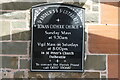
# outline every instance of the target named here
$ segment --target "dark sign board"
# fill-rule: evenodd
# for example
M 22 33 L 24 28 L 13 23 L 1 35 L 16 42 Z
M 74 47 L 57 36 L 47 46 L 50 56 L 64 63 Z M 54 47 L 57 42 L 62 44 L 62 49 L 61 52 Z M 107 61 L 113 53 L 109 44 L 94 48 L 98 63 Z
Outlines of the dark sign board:
M 31 64 L 31 71 L 66 71 L 77 72 L 81 72 L 83 71 L 84 53 L 84 9 L 80 7 L 72 5 L 58 3 L 54 4 L 56 3 L 52 4 L 47 4 L 39 5 L 32 7 L 32 30 L 31 51 L 32 55 Z

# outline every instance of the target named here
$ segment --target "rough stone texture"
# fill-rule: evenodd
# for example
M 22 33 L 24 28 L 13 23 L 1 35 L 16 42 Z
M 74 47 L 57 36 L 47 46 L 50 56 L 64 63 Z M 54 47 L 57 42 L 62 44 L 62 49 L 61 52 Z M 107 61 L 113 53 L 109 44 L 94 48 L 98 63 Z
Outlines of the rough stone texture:
M 101 76 L 102 80 L 103 80 L 107 77 L 103 75 Z
M 98 11 L 98 9 L 99 11 L 98 6 L 93 6 L 92 9 L 94 11 Z
M 88 47 L 90 53 L 97 54 L 95 53 L 100 54 L 120 54 L 119 51 L 120 49 L 117 48 L 119 48 L 118 44 L 120 44 L 118 42 L 120 39 L 118 36 L 119 35 L 119 31 L 118 30 L 120 29 L 119 26 L 109 25 L 90 25 L 92 26 L 88 26 L 88 30 L 89 34 L 88 43 L 89 44 Z
M 9 21 L 0 21 L 0 26 L 1 26 L 0 30 L 1 28 L 0 36 L 0 40 L 9 40 L 10 38 L 10 25 Z
M 92 0 L 93 4 L 99 3 L 99 0 Z
M 23 55 L 27 54 L 27 43 L 25 42 L 2 42 L 1 46 L 2 44 L 1 48 L 2 46 L 2 51 L 0 51 L 0 54 L 12 54 L 19 55 L 19 54 Z
M 24 78 L 25 76 L 24 71 L 19 71 L 14 73 L 14 78 Z
M 21 59 L 20 62 L 20 69 L 30 69 L 30 61 L 26 59 Z
M 99 15 L 98 13 L 86 13 L 85 16 L 85 22 L 88 23 L 98 23 Z M 93 15 L 94 15 L 94 16 L 93 17 Z
M 120 5 L 119 7 L 120 3 L 120 2 L 102 2 L 101 5 L 101 11 L 102 9 L 101 14 L 101 23 L 104 24 L 119 24 L 119 16 L 120 12 L 119 14 L 120 10 Z
M 30 40 L 30 35 L 31 35 L 29 30 L 13 30 L 12 33 L 12 40 Z
M 119 63 L 120 61 L 120 55 L 109 55 L 108 58 L 108 77 L 111 78 L 120 78 L 119 73 L 120 69 L 119 71 L 120 66 L 119 68 L 120 65 Z
M 26 14 L 25 11 L 2 11 L 0 15 L 0 19 L 25 19 L 26 18 Z
M 18 67 L 18 58 L 16 57 L 10 57 L 4 56 L 0 56 L 1 59 L 2 57 L 1 61 L 2 59 L 2 68 L 4 68 L 17 69 Z
M 48 78 L 48 72 L 28 72 L 28 78 Z
M 88 55 L 86 60 L 85 63 L 85 70 L 105 70 L 106 68 L 106 56 L 102 55 Z
M 20 0 L 19 2 L 15 2 L 3 3 L 2 5 L 2 9 L 5 10 L 25 10 L 30 9 L 33 5 L 42 4 L 40 3 L 45 3 L 46 1 L 45 0 L 43 1 L 40 0 L 40 1 L 35 2 L 35 0 L 33 1 L 28 1 L 30 0 L 25 1 L 25 0 L 23 2 Z M 26 4 L 27 4 L 27 5 L 26 6 Z
M 100 78 L 100 73 L 98 72 L 88 72 L 82 73 L 78 73 L 66 72 L 68 73 L 60 72 L 49 72 L 51 73 L 45 72 L 29 72 L 29 78 Z
M 90 43 L 88 44 L 92 44 L 89 48 L 91 52 L 95 53 L 99 54 L 98 55 L 93 55 L 90 54 L 87 58 L 87 60 L 85 64 L 85 69 L 88 70 L 93 70 L 98 71 L 96 70 L 102 71 L 106 69 L 105 65 L 106 63 L 106 56 L 99 55 L 100 54 L 102 54 L 104 51 L 104 54 L 109 53 L 118 53 L 114 50 L 116 50 L 116 42 L 114 45 L 114 41 L 116 41 L 116 36 L 116 34 L 118 39 L 118 36 L 116 32 L 118 32 L 117 29 L 113 28 L 110 29 L 111 26 L 98 26 L 94 25 L 97 27 L 92 30 L 90 36 L 89 34 L 89 39 Z M 9 35 L 5 38 L 2 39 L 5 40 L 9 40 L 10 38 L 9 33 L 10 35 L 9 29 L 8 31 L 6 30 L 10 28 L 9 27 L 9 22 L 12 22 L 12 25 L 13 29 L 24 28 L 26 28 L 26 24 L 28 25 L 29 22 L 27 21 L 30 21 L 30 9 L 32 5 L 35 5 L 41 3 L 40 0 L 25 0 L 22 2 L 16 2 L 22 0 L 2 0 L 4 1 L 8 1 L 5 3 L 1 3 L 3 11 L 0 12 L 0 18 L 4 17 L 3 18 L 4 20 L 8 19 L 7 20 L 4 25 L 5 26 L 7 25 L 8 27 L 5 28 L 3 32 L 7 33 Z M 100 8 L 96 7 L 100 5 L 98 5 L 99 0 L 87 0 L 87 1 L 84 5 L 79 3 L 75 3 L 76 0 L 67 0 L 68 1 L 73 1 L 72 5 L 73 4 L 85 7 L 83 8 L 86 8 L 86 23 L 95 23 L 95 24 L 99 22 L 99 14 L 103 15 L 102 16 L 101 21 L 102 19 L 102 25 L 105 24 L 111 24 L 115 23 L 116 24 L 118 20 L 118 9 L 116 5 L 116 3 L 103 3 L 101 9 L 102 7 L 101 12 L 103 13 L 99 13 L 98 10 Z M 25 77 L 25 75 L 29 76 L 29 78 L 34 78 L 33 80 L 36 78 L 100 78 L 100 72 L 89 72 L 81 73 L 63 72 L 50 72 L 52 73 L 46 72 L 30 72 L 27 74 L 24 73 L 28 71 L 17 71 L 19 72 L 14 72 L 14 77 L 12 72 L 6 72 L 0 73 L 0 75 L 4 75 L 4 78 L 13 78 L 11 77 L 17 78 L 21 78 Z M 13 30 L 12 33 L 12 40 L 13 42 L 5 42 L 2 45 L 0 42 L 0 45 L 3 47 L 0 47 L 0 55 L 1 53 L 4 55 L 12 54 L 16 55 L 21 54 L 26 54 L 27 52 L 27 43 L 25 42 L 15 42 L 13 41 L 26 41 L 30 40 L 30 36 L 29 31 L 21 30 Z M 112 54 L 109 58 L 109 74 L 108 72 L 109 77 L 116 77 L 118 73 L 120 70 L 116 69 L 117 59 L 119 59 L 115 57 L 111 59 Z M 9 56 L 10 59 L 8 61 L 8 57 L 6 58 L 5 56 L 4 61 L 0 59 L 0 61 L 4 62 L 5 67 L 12 69 L 14 68 L 15 70 L 17 69 L 16 64 L 18 67 L 17 61 L 18 61 L 16 57 L 11 57 Z M 29 58 L 25 56 L 26 57 L 21 56 L 20 65 L 20 70 L 22 69 L 26 69 L 30 68 L 29 63 L 26 58 Z M 22 19 L 26 20 L 26 23 L 22 22 L 24 20 Z M 113 15 L 112 15 L 108 13 L 113 13 Z M 103 79 L 104 77 L 105 76 L 101 76 Z M 89 27 L 92 29 L 93 29 L 93 27 Z M 29 2 L 24 2 L 24 1 L 28 1 Z M 52 80 L 56 80 L 54 79 L 49 79 Z M 5 74 L 3 73 L 7 73 L 7 75 Z M 46 0 L 49 1 L 51 1 L 50 0 Z M 114 29 L 115 31 L 115 32 L 113 31 Z M 37 1 L 39 2 L 34 2 Z M 5 11 L 8 10 L 10 11 Z M 27 16 L 26 14 L 27 11 Z
M 15 28 L 26 28 L 26 22 L 24 21 L 15 21 L 13 22 L 12 23 L 12 27 Z
M 78 6 L 85 8 L 85 11 L 90 11 L 91 7 L 91 6 L 92 5 L 88 4 L 90 2 L 86 3 L 87 0 L 83 0 L 79 2 L 74 2 L 73 0 L 69 1 L 71 0 L 68 0 L 68 3 L 66 0 L 66 3 Z
M 0 75 L 3 79 L 12 78 L 14 78 L 14 73 L 10 72 L 0 72 L 0 74 L 3 74 L 1 75 Z M 1 80 L 2 80 L 2 79 L 1 78 Z
M 49 78 L 100 78 L 100 73 L 96 72 L 91 72 L 79 73 L 67 72 L 68 73 L 58 72 L 52 72 L 50 73 L 49 74 Z

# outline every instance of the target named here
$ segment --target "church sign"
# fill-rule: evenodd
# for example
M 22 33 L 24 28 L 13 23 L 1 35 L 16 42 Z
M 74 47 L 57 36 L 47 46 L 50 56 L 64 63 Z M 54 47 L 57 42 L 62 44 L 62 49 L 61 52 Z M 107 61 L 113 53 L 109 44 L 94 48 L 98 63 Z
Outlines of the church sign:
M 84 17 L 84 8 L 72 5 L 60 3 L 52 3 L 54 4 L 49 4 L 37 5 L 32 7 L 32 31 L 31 50 L 31 71 L 58 71 L 75 72 L 83 72 L 84 56 L 84 30 L 85 26 Z

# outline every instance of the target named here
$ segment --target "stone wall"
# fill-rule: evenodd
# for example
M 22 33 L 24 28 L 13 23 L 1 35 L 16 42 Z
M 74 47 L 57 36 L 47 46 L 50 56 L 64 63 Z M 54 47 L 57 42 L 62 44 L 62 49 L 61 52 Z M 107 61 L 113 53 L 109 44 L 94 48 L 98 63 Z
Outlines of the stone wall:
M 31 39 L 30 32 L 31 28 L 30 23 L 30 14 L 31 6 L 38 4 L 46 3 L 46 1 L 42 2 L 39 2 L 39 0 L 20 1 L 12 0 L 5 0 L 0 2 L 1 9 L 0 12 L 0 63 L 0 79 L 5 78 L 116 78 L 120 77 L 118 71 L 120 71 L 118 68 L 119 55 L 118 42 L 120 38 L 118 37 L 119 23 L 119 8 L 120 2 L 101 2 L 98 0 L 85 0 L 85 2 L 75 2 L 71 0 L 71 2 L 67 2 L 67 3 L 76 5 L 84 7 L 86 9 L 85 12 L 86 31 L 88 34 L 88 38 L 86 44 L 86 51 L 85 56 L 86 54 L 85 68 L 85 72 L 83 73 L 63 72 L 30 72 L 30 43 Z

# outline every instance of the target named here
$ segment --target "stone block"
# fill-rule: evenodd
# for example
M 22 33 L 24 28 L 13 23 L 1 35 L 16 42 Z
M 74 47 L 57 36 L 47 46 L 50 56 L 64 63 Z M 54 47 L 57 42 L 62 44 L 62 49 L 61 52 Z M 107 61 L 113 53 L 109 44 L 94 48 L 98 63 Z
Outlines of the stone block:
M 120 40 L 118 36 L 119 36 L 119 31 L 118 31 L 120 26 L 110 25 L 90 25 L 92 26 L 88 26 L 88 30 L 89 34 L 87 35 L 89 35 L 88 42 L 89 46 L 88 44 L 89 49 L 88 47 L 90 53 L 97 54 L 95 53 L 100 54 L 120 54 L 119 51 L 120 49 L 117 48 L 119 48 L 118 43 L 119 45 L 119 40 Z
M 85 70 L 106 70 L 106 56 L 104 55 L 88 55 L 86 60 L 85 63 Z
M 101 75 L 101 79 L 104 80 L 105 80 L 106 76 L 105 75 Z
M 0 26 L 1 26 L 0 30 L 1 28 L 0 33 L 0 40 L 10 40 L 10 22 L 8 21 L 0 21 Z
M 25 76 L 24 71 L 18 71 L 14 73 L 14 78 L 24 78 Z
M 67 72 L 68 73 L 62 72 L 53 72 L 49 73 L 49 78 L 71 78 L 69 79 L 74 78 L 72 79 L 77 78 L 100 78 L 100 73 L 98 72 L 89 72 L 79 73 Z
M 120 10 L 120 7 L 119 9 L 120 2 L 116 2 L 118 1 L 114 2 L 102 2 L 101 5 L 101 24 L 119 24 L 119 16 L 120 12 L 119 14 Z
M 40 1 L 42 0 L 27 0 L 21 1 L 23 0 L 17 0 L 11 1 L 9 0 L 9 2 L 1 4 L 2 5 L 2 9 L 5 10 L 25 10 L 30 9 L 33 5 L 42 4 L 40 3 L 45 3 L 47 1 L 45 0 Z
M 48 72 L 28 72 L 28 78 L 48 78 Z
M 1 68 L 5 68 L 16 69 L 18 68 L 18 58 L 16 57 L 10 57 L 4 56 L 0 56 L 1 61 L 2 59 L 2 64 Z
M 20 69 L 30 69 L 30 61 L 26 59 L 21 59 L 20 62 Z
M 12 40 L 30 40 L 30 31 L 28 30 L 13 30 L 12 33 Z
M 0 72 L 2 74 L 0 76 L 3 78 L 0 80 L 7 80 L 11 78 L 11 79 L 14 78 L 14 73 L 10 72 Z
M 92 0 L 93 4 L 95 4 L 99 3 L 100 0 Z
M 111 78 L 120 78 L 120 74 L 119 73 L 120 69 L 119 65 L 120 67 L 119 61 L 120 63 L 120 55 L 109 55 L 108 58 L 108 77 Z
M 8 54 L 21 55 L 26 55 L 27 53 L 27 43 L 25 42 L 3 42 L 1 43 L 0 43 L 2 46 L 1 45 L 2 49 L 1 47 L 2 51 L 1 49 L 0 54 Z
M 1 11 L 0 14 L 1 12 L 0 17 L 0 19 L 26 19 L 26 12 L 24 11 Z
M 92 9 L 94 11 L 98 11 L 98 9 L 99 11 L 98 6 L 93 6 Z
M 99 21 L 99 14 L 97 13 L 87 13 L 86 11 L 85 18 L 85 22 L 88 23 L 98 23 Z
M 27 26 L 26 27 L 26 22 L 24 21 L 15 21 L 13 22 L 12 23 L 12 27 L 15 28 L 26 28 Z

